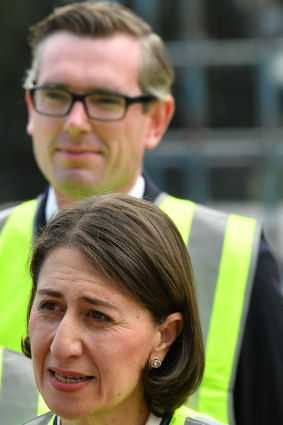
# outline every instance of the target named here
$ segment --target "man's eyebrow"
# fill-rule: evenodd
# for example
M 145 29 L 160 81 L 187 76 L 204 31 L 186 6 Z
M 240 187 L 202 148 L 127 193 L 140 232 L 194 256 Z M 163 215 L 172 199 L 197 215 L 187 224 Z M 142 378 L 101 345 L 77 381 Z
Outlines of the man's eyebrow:
M 55 88 L 63 89 L 67 89 L 68 87 L 69 86 L 63 83 L 57 82 L 53 82 L 45 81 L 47 82 L 43 82 L 38 86 L 42 87 Z
M 87 90 L 83 90 L 83 93 L 103 93 L 108 94 L 106 93 L 113 94 L 122 94 L 119 90 L 115 89 L 110 89 L 107 87 L 102 86 L 98 87 L 97 86 L 93 87 L 89 87 Z M 79 91 L 73 90 L 69 85 L 65 83 L 55 82 L 48 82 L 40 84 L 42 87 L 46 87 L 51 88 L 65 90 L 71 92 L 75 92 L 77 93 L 81 91 Z

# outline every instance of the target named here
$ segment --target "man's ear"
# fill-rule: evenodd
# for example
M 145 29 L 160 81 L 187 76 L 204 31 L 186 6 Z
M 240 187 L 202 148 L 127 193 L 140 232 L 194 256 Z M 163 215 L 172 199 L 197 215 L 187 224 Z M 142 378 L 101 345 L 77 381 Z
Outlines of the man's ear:
M 156 147 L 161 140 L 162 137 L 169 125 L 175 110 L 175 103 L 172 95 L 168 94 L 164 100 L 157 100 L 153 101 L 148 112 L 147 113 L 149 117 L 150 121 L 147 131 L 145 143 L 145 149 L 152 149 Z
M 26 102 L 27 106 L 28 115 L 27 132 L 30 135 L 34 134 L 33 133 L 33 123 L 34 109 L 32 99 L 29 90 L 26 90 L 25 95 Z
M 153 348 L 152 356 L 158 356 L 161 362 L 162 362 L 166 354 L 169 349 L 181 332 L 183 328 L 183 324 L 184 322 L 183 317 L 183 313 L 177 312 L 169 315 L 164 322 L 160 325 L 159 330 L 160 334 L 160 338 L 157 344 Z

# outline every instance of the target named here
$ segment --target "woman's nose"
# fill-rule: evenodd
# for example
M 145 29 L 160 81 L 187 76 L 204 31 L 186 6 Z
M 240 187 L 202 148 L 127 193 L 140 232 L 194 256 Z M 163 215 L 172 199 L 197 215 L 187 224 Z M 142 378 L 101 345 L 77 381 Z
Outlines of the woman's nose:
M 71 317 L 67 312 L 64 317 L 60 323 L 57 329 L 50 347 L 50 350 L 53 356 L 58 360 L 63 360 L 69 358 L 75 357 L 79 357 L 82 355 L 83 347 L 82 349 L 81 332 L 79 326 L 76 322 L 75 318 Z

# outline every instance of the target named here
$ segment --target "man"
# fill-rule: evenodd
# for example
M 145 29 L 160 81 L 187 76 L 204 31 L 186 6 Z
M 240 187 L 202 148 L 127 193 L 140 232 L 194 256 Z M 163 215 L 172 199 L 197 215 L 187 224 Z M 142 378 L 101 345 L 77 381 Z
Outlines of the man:
M 25 82 L 27 107 L 29 116 L 27 130 L 32 137 L 35 158 L 40 169 L 50 184 L 49 191 L 39 198 L 2 213 L 0 244 L 1 307 L 0 344 L 10 349 L 19 350 L 20 337 L 26 333 L 24 319 L 30 283 L 26 269 L 27 253 L 37 232 L 41 230 L 54 211 L 66 204 L 80 198 L 108 192 L 121 192 L 149 199 L 169 214 L 175 222 L 188 246 L 195 274 L 207 357 L 204 379 L 196 398 L 190 401 L 193 407 L 208 413 L 227 423 L 241 425 L 250 424 L 283 423 L 283 304 L 275 261 L 261 235 L 260 225 L 255 220 L 213 211 L 188 201 L 176 199 L 160 191 L 142 172 L 142 162 L 145 149 L 153 149 L 160 141 L 169 124 L 174 111 L 174 101 L 170 91 L 173 80 L 173 72 L 167 58 L 163 42 L 148 25 L 131 12 L 115 3 L 84 2 L 60 8 L 31 29 L 30 38 L 33 60 Z

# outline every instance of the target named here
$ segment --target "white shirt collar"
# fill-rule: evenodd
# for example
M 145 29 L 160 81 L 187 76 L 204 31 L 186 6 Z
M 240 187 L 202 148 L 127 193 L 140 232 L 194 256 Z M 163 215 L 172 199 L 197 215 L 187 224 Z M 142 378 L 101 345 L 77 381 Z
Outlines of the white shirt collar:
M 139 199 L 140 199 L 143 197 L 145 189 L 145 181 L 143 176 L 141 174 L 137 179 L 134 186 L 133 187 L 129 192 L 128 194 Z
M 45 208 L 45 212 L 46 222 L 48 222 L 51 218 L 59 209 L 56 198 L 54 189 L 50 185 L 47 197 L 46 207 Z
M 161 418 L 157 417 L 152 413 L 150 413 L 150 414 L 147 421 L 145 425 L 160 425 L 160 424 L 162 420 Z
M 56 213 L 59 209 L 56 198 L 54 189 L 50 186 L 48 192 L 46 206 L 45 211 L 46 221 L 48 222 L 52 216 L 52 215 Z M 129 195 L 137 198 L 140 199 L 143 197 L 145 188 L 145 182 L 144 177 L 140 175 L 137 179 L 133 188 L 129 191 Z

